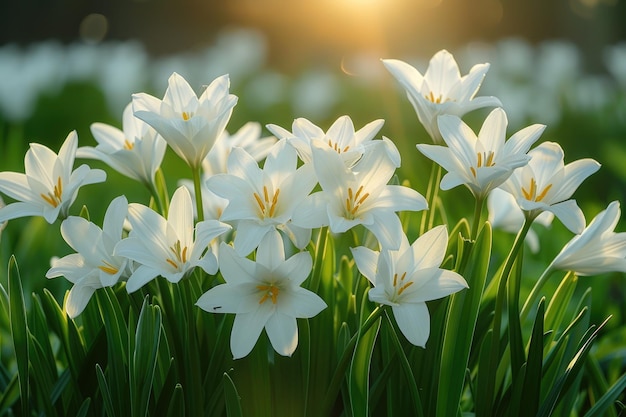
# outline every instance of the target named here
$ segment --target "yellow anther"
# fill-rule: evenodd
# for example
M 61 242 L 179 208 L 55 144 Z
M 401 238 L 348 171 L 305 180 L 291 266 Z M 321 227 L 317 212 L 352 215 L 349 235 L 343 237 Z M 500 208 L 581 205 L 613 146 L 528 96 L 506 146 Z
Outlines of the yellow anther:
M 190 119 L 192 115 L 190 113 L 186 112 L 182 112 L 182 116 L 183 120 L 187 121 L 188 120 Z
M 260 291 L 264 291 L 264 293 L 259 302 L 259 304 L 263 304 L 268 298 L 271 299 L 272 303 L 275 304 L 277 303 L 277 298 L 280 291 L 280 289 L 276 286 L 273 284 L 269 284 L 271 285 L 258 285 L 257 287 Z
M 357 190 L 355 194 L 350 186 L 348 189 L 348 197 L 346 200 L 346 210 L 347 214 L 352 216 L 356 215 L 356 214 L 360 207 L 369 196 L 369 193 L 366 193 L 361 196 L 363 189 L 362 184 Z
M 548 192 L 551 188 L 552 186 L 552 184 L 548 184 L 543 190 L 537 197 L 535 201 L 539 202 L 544 199 Z
M 470 167 L 470 170 L 472 174 L 474 177 L 475 178 L 477 177 L 477 173 L 475 168 L 474 167 Z
M 409 281 L 401 287 L 398 291 L 398 295 L 400 295 L 409 287 L 414 283 L 413 281 Z
M 177 263 L 175 260 L 168 258 L 167 257 L 166 262 L 173 266 L 176 270 L 180 267 L 178 263 L 187 263 L 187 256 L 188 246 L 182 247 L 181 246 L 180 240 L 177 240 L 175 244 L 169 248 L 175 256 L 175 259 L 179 262 Z
M 119 269 L 115 267 L 115 266 L 104 260 L 102 260 L 103 264 L 103 265 L 98 266 L 98 270 L 99 269 L 106 273 L 111 275 L 115 275 L 119 270 Z
M 535 179 L 531 177 L 530 187 L 528 191 L 522 186 L 522 193 L 525 199 L 532 201 L 539 202 L 543 200 L 546 196 L 551 188 L 553 184 L 549 184 L 545 187 L 543 189 L 537 196 L 537 185 Z
M 128 150 L 132 150 L 134 147 L 134 142 L 131 142 L 126 139 L 124 141 L 124 149 Z
M 176 269 L 178 269 L 178 264 L 177 264 L 172 260 L 168 258 L 167 257 L 166 262 L 169 263 L 171 265 Z
M 46 194 L 41 193 L 40 196 L 42 199 L 55 208 L 62 202 L 62 198 L 63 189 L 61 176 L 57 178 L 57 183 L 54 187 L 53 192 L 49 192 Z
M 270 193 L 268 190 L 267 186 L 263 186 L 263 198 L 257 193 L 252 193 L 260 209 L 262 217 L 273 217 L 275 213 L 278 201 L 278 197 L 280 193 L 280 189 L 277 188 L 275 192 L 272 194 L 272 198 L 270 200 Z

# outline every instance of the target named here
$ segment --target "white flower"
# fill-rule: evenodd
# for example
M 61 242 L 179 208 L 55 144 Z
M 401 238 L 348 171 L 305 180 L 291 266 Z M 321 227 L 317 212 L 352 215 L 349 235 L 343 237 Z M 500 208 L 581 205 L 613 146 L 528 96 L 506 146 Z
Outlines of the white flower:
M 406 236 L 402 233 L 398 250 L 384 249 L 378 252 L 365 247 L 351 248 L 358 269 L 375 287 L 369 291 L 370 301 L 391 306 L 398 326 L 409 342 L 417 346 L 425 347 L 430 331 L 430 319 L 426 302 L 444 297 L 468 287 L 466 281 L 457 273 L 439 268 L 446 253 L 448 235 L 445 226 L 438 226 L 421 235 L 411 246 Z
M 523 225 L 525 217 L 523 212 L 512 195 L 500 188 L 496 188 L 490 192 L 487 198 L 488 220 L 494 229 L 499 229 L 508 233 L 517 234 Z M 539 239 L 536 232 L 531 227 L 526 236 L 525 241 L 533 253 L 539 252 Z M 534 224 L 540 224 L 547 228 L 550 224 L 555 216 L 550 212 L 544 211 L 535 219 Z
M 251 351 L 264 327 L 275 351 L 284 356 L 290 356 L 295 351 L 298 341 L 297 318 L 310 318 L 316 315 L 326 307 L 326 303 L 315 293 L 300 287 L 312 269 L 312 259 L 308 252 L 299 252 L 286 260 L 282 240 L 278 232 L 274 231 L 265 236 L 256 253 L 256 261 L 239 256 L 231 246 L 222 243 L 220 250 L 220 270 L 226 283 L 214 287 L 200 297 L 196 304 L 204 310 L 213 313 L 232 313 L 236 314 L 232 330 L 230 343 L 232 353 L 235 359 L 244 357 Z
M 133 94 L 132 104 L 135 115 L 153 127 L 166 141 L 171 148 L 193 169 L 198 169 L 215 142 L 225 129 L 237 101 L 237 97 L 229 93 L 229 79 L 227 75 L 216 78 L 204 91 L 199 99 L 184 78 L 174 72 L 168 81 L 168 86 L 163 101 L 145 93 Z
M 437 124 L 437 116 L 444 114 L 452 114 L 460 117 L 473 110 L 492 106 L 497 107 L 502 105 L 496 97 L 474 97 L 478 90 L 489 67 L 488 63 L 480 64 L 473 66 L 468 74 L 461 77 L 458 65 L 452 55 L 447 50 L 441 50 L 432 57 L 425 74 L 421 74 L 417 69 L 402 61 L 393 59 L 386 59 L 382 61 L 385 66 L 404 88 L 417 114 L 418 118 L 432 139 L 434 143 L 441 143 L 442 139 Z
M 71 318 L 78 316 L 84 309 L 95 290 L 105 287 L 111 287 L 121 280 L 127 278 L 130 274 L 129 262 L 127 258 L 113 255 L 114 247 L 122 238 L 124 222 L 126 217 L 128 204 L 125 196 L 120 196 L 112 201 L 106 211 L 103 223 L 102 229 L 93 223 L 81 217 L 71 216 L 61 223 L 61 234 L 70 247 L 78 252 L 53 261 L 52 266 L 46 274 L 47 279 L 62 276 L 74 284 L 69 293 L 65 306 L 65 310 Z
M 384 124 L 384 120 L 379 119 L 369 123 L 356 132 L 351 117 L 345 115 L 338 118 L 326 132 L 305 118 L 296 118 L 292 125 L 292 133 L 277 125 L 269 124 L 265 127 L 280 139 L 285 139 L 296 148 L 301 159 L 306 163 L 310 163 L 312 159 L 311 147 L 313 142 L 323 143 L 341 155 L 347 166 L 353 165 L 361 156 L 369 145 L 373 143 L 372 140 Z M 399 161 L 399 153 L 395 158 Z
M 51 224 L 59 217 L 67 218 L 69 208 L 76 198 L 79 188 L 84 185 L 102 182 L 106 180 L 106 173 L 99 169 L 92 169 L 86 165 L 79 166 L 76 170 L 72 170 L 76 154 L 78 139 L 76 131 L 71 131 L 60 148 L 58 155 L 45 146 L 35 143 L 31 143 L 24 160 L 25 168 L 25 174 L 12 172 L 0 172 L 0 191 L 18 201 L 7 205 L 0 209 L 0 223 L 14 218 L 32 216 L 43 216 L 47 222 Z
M 447 172 L 441 182 L 441 189 L 447 190 L 462 184 L 466 185 L 476 198 L 484 198 L 491 190 L 500 185 L 511 175 L 514 169 L 526 165 L 531 158 L 526 154 L 545 129 L 545 125 L 533 125 L 517 132 L 510 139 L 505 142 L 507 119 L 504 110 L 496 107 L 487 117 L 477 136 L 459 117 L 450 115 L 439 116 L 439 126 L 443 139 L 447 146 L 421 144 L 417 145 L 418 150 L 444 168 Z
M 231 152 L 236 146 L 244 149 L 258 162 L 264 159 L 269 153 L 272 147 L 276 142 L 276 138 L 272 136 L 266 137 L 261 137 L 261 124 L 254 122 L 248 122 L 241 127 L 237 132 L 231 135 L 225 130 L 217 140 L 205 159 L 202 164 L 205 176 L 209 176 L 227 172 L 227 166 L 228 158 Z
M 544 142 L 529 152 L 531 159 L 527 165 L 515 171 L 504 184 L 500 187 L 513 195 L 527 218 L 533 219 L 543 211 L 551 212 L 570 230 L 575 233 L 581 233 L 585 225 L 584 215 L 574 199 L 569 199 L 575 191 L 584 180 L 599 169 L 600 164 L 591 158 L 583 159 L 564 165 L 564 154 L 562 148 L 556 142 Z
M 276 144 L 267 158 L 261 170 L 254 158 L 241 148 L 234 148 L 228 161 L 228 174 L 214 175 L 207 180 L 207 188 L 217 195 L 229 201 L 220 218 L 224 222 L 237 221 L 237 227 L 234 244 L 235 248 L 240 255 L 245 256 L 254 250 L 268 232 L 277 228 L 284 231 L 298 248 L 303 248 L 310 240 L 311 228 L 298 227 L 290 222 L 298 204 L 306 198 L 317 183 L 313 168 L 309 163 L 297 168 L 297 152 L 283 140 Z
M 423 196 L 416 191 L 408 187 L 387 184 L 395 172 L 396 165 L 384 149 L 386 146 L 381 140 L 377 146 L 371 146 L 358 162 L 350 169 L 346 167 L 339 154 L 329 147 L 315 142 L 311 144 L 315 169 L 322 191 L 313 193 L 300 204 L 294 213 L 292 221 L 297 227 L 314 228 L 328 225 L 333 233 L 342 233 L 357 225 L 361 224 L 372 232 L 383 247 L 397 250 L 402 232 L 401 222 L 395 212 L 404 210 L 419 211 L 427 208 L 427 203 Z
M 598 214 L 582 232 L 571 239 L 560 252 L 551 264 L 554 269 L 573 271 L 579 276 L 596 275 L 615 271 L 626 272 L 626 233 L 615 233 L 614 231 L 621 213 L 619 201 L 613 201 L 605 210 Z
M 82 147 L 77 150 L 77 157 L 101 160 L 121 174 L 150 186 L 155 186 L 155 175 L 161 164 L 165 153 L 167 144 L 149 125 L 134 116 L 132 112 L 132 106 L 129 102 L 124 111 L 122 130 L 110 125 L 102 123 L 94 123 L 90 126 L 92 134 L 98 143 L 97 147 Z
M 215 220 L 208 220 L 197 223 L 194 228 L 193 208 L 190 195 L 186 187 L 179 187 L 172 197 L 167 220 L 147 206 L 135 203 L 130 203 L 128 216 L 132 229 L 128 238 L 122 240 L 115 247 L 114 255 L 127 257 L 140 264 L 129 278 L 126 287 L 128 292 L 135 291 L 159 275 L 171 282 L 176 283 L 197 266 L 210 274 L 216 273 L 218 266 L 216 257 L 208 248 L 212 240 L 230 229 L 230 226 Z

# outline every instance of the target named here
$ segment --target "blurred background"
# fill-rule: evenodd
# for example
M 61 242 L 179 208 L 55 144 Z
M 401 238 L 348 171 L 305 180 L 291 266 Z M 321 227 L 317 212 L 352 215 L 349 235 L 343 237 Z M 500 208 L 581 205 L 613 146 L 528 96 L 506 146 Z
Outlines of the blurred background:
M 121 128 L 121 113 L 133 93 L 143 91 L 162 98 L 172 71 L 181 73 L 198 93 L 220 74 L 230 73 L 232 92 L 240 97 L 227 129 L 232 133 L 248 121 L 291 127 L 294 118 L 305 117 L 325 130 L 342 114 L 350 115 L 357 129 L 374 119 L 386 119 L 381 134 L 393 139 L 400 149 L 404 160 L 399 176 L 410 180 L 414 188 L 425 194 L 430 164 L 415 150 L 415 143 L 429 141 L 405 95 L 380 63 L 380 58 L 399 58 L 425 71 L 431 56 L 443 47 L 453 53 L 464 75 L 475 63 L 492 63 L 479 94 L 499 96 L 509 117 L 509 134 L 533 122 L 549 125 L 541 140 L 558 141 L 566 151 L 566 162 L 589 156 L 603 163 L 602 169 L 583 184 L 576 196 L 589 221 L 612 200 L 626 201 L 626 2 L 617 0 L 268 0 L 92 0 L 0 0 L 0 170 L 23 172 L 23 157 L 29 142 L 40 142 L 56 150 L 71 130 L 77 129 L 81 145 L 96 145 L 88 127 L 94 122 L 105 122 Z M 2 266 L 12 252 L 31 272 L 26 287 L 68 288 L 65 281 L 45 282 L 46 260 L 70 252 L 57 230 L 39 219 L 19 219 L 3 232 L 0 248 Z M 94 185 L 81 190 L 75 212 L 85 203 L 98 223 L 110 200 L 123 192 L 145 198 L 148 194 L 139 186 L 92 160 L 89 164 L 109 171 L 107 185 Z M 616 313 L 615 326 L 624 322 L 624 276 L 615 274 L 595 282 L 601 297 L 614 299 L 597 311 L 598 317 Z M 536 255 L 538 265 L 546 265 L 571 236 L 559 223 L 543 234 L 554 239 Z M 470 195 L 460 188 L 444 194 L 452 214 L 467 215 L 464 202 Z M 169 152 L 164 168 L 172 191 L 179 177 L 188 175 L 185 167 Z M 477 130 L 487 112 L 470 113 L 465 120 Z M 616 230 L 626 230 L 623 219 Z

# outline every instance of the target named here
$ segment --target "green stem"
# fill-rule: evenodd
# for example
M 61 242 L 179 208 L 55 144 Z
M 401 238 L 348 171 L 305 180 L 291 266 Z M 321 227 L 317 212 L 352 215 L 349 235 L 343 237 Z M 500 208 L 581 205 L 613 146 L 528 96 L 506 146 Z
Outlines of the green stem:
M 197 217 L 198 222 L 204 221 L 203 203 L 202 198 L 201 177 L 201 173 L 202 167 L 197 168 L 192 168 L 193 181 L 194 185 L 194 190 L 196 203 Z
M 494 317 L 492 329 L 492 338 L 490 350 L 490 359 L 485 390 L 486 395 L 489 396 L 485 399 L 488 408 L 491 409 L 494 401 L 497 369 L 500 362 L 500 335 L 502 320 L 502 311 L 507 292 L 506 290 L 508 278 L 519 251 L 530 228 L 532 223 L 532 219 L 527 218 L 517 235 L 514 243 L 509 253 L 499 279 L 499 283 L 494 312 Z
M 480 226 L 481 220 L 481 216 L 485 200 L 484 196 L 480 196 L 475 198 L 475 207 L 473 223 L 471 231 L 471 235 L 470 240 L 475 242 Z
M 554 271 L 550 264 L 544 271 L 536 283 L 533 287 L 524 304 L 521 310 L 520 316 L 522 321 L 526 319 L 534 302 L 538 296 L 540 292 Z
M 346 346 L 336 368 L 323 401 L 322 408 L 322 412 L 320 415 L 325 416 L 329 415 L 344 377 L 359 336 L 369 330 L 372 325 L 379 319 L 386 310 L 386 305 L 380 305 L 375 308 L 359 329 L 352 337 Z
M 433 161 L 426 193 L 426 198 L 428 205 L 428 211 L 422 214 L 420 229 L 420 235 L 431 228 L 434 221 L 434 215 L 435 207 L 438 191 L 438 186 L 441 175 L 441 167 Z

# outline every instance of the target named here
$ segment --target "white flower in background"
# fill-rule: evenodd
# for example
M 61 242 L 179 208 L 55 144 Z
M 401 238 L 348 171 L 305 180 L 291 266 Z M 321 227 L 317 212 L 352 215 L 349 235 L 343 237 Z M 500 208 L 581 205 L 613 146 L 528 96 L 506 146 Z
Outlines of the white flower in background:
M 462 276 L 457 273 L 439 268 L 447 250 L 448 234 L 444 225 L 434 228 L 423 234 L 411 246 L 404 232 L 400 237 L 400 244 L 398 250 L 384 249 L 378 252 L 365 247 L 359 247 L 351 249 L 357 268 L 375 287 L 369 291 L 369 298 L 373 302 L 391 306 L 398 326 L 408 341 L 417 346 L 425 347 L 430 331 L 430 318 L 426 302 L 442 298 L 468 287 Z
M 237 101 L 237 97 L 229 93 L 229 79 L 227 75 L 216 78 L 204 91 L 202 95 L 198 98 L 186 80 L 177 73 L 173 73 L 168 81 L 168 86 L 163 101 L 145 93 L 133 94 L 133 108 L 135 115 L 153 127 L 166 141 L 171 148 L 193 169 L 198 169 L 218 138 L 225 129 Z
M 298 253 L 286 259 L 282 240 L 278 232 L 274 231 L 265 235 L 256 253 L 256 262 L 238 255 L 231 246 L 222 243 L 220 250 L 220 270 L 226 283 L 214 287 L 200 297 L 196 304 L 206 312 L 236 314 L 230 339 L 231 351 L 235 359 L 245 357 L 251 351 L 264 328 L 275 351 L 284 356 L 291 356 L 298 344 L 297 318 L 311 318 L 327 307 L 326 303 L 316 294 L 299 286 L 308 276 L 312 268 L 311 255 L 306 251 Z
M 437 116 L 445 114 L 452 114 L 460 117 L 473 110 L 490 106 L 499 107 L 502 103 L 495 97 L 474 97 L 478 90 L 489 67 L 488 63 L 474 65 L 468 74 L 461 77 L 459 68 L 451 53 L 445 50 L 441 50 L 432 57 L 424 76 L 417 69 L 403 61 L 392 59 L 386 59 L 382 61 L 388 70 L 405 89 L 408 97 L 414 108 L 420 121 L 432 139 L 434 143 L 440 144 L 442 140 L 437 124 Z
M 544 142 L 529 152 L 531 159 L 527 165 L 515 171 L 504 184 L 500 187 L 513 195 L 527 218 L 533 219 L 543 211 L 551 212 L 571 231 L 578 234 L 582 232 L 585 226 L 584 216 L 576 201 L 570 198 L 583 181 L 600 168 L 600 164 L 592 159 L 586 158 L 564 165 L 564 154 L 562 148 L 556 142 Z
M 383 247 L 397 249 L 403 232 L 400 220 L 395 212 L 404 210 L 419 211 L 427 208 L 427 203 L 423 196 L 416 191 L 408 187 L 387 184 L 395 172 L 396 167 L 395 163 L 384 149 L 385 145 L 381 140 L 378 145 L 370 147 L 360 160 L 350 170 L 336 151 L 326 145 L 312 141 L 313 163 L 322 191 L 313 193 L 302 202 L 295 211 L 292 220 L 295 225 L 306 228 L 315 228 L 328 225 L 333 233 L 342 233 L 360 224 L 371 231 Z
M 241 148 L 235 148 L 230 155 L 228 163 L 228 174 L 220 174 L 210 177 L 206 183 L 208 190 L 229 201 L 220 218 L 224 222 L 236 221 L 237 226 L 234 244 L 235 250 L 244 257 L 255 249 L 266 234 L 273 230 L 278 229 L 286 233 L 295 245 L 301 249 L 310 242 L 311 229 L 293 224 L 291 220 L 298 204 L 306 198 L 318 182 L 311 164 L 304 164 L 299 169 L 296 150 L 281 140 L 274 147 L 266 159 L 262 170 L 258 165 L 254 158 Z
M 196 267 L 200 267 L 209 274 L 216 274 L 218 266 L 216 257 L 208 248 L 212 240 L 230 229 L 230 226 L 215 220 L 205 220 L 194 225 L 193 208 L 190 195 L 185 187 L 179 187 L 172 197 L 167 220 L 148 207 L 135 203 L 129 203 L 128 218 L 132 228 L 129 236 L 118 243 L 115 248 L 114 255 L 127 257 L 140 264 L 129 278 L 126 287 L 128 292 L 135 291 L 159 275 L 171 282 L 176 283 Z
M 48 223 L 52 223 L 59 217 L 63 218 L 67 217 L 69 208 L 76 198 L 79 188 L 84 185 L 102 182 L 106 180 L 106 173 L 99 169 L 92 169 L 84 164 L 73 170 L 78 140 L 77 133 L 73 130 L 66 138 L 59 151 L 58 155 L 45 146 L 37 143 L 31 143 L 24 160 L 25 168 L 25 174 L 12 172 L 0 172 L 0 191 L 17 201 L 0 209 L 0 223 L 14 218 L 32 216 L 43 216 Z
M 609 206 L 595 217 L 582 233 L 573 237 L 560 252 L 551 264 L 553 269 L 572 271 L 581 276 L 596 275 L 611 272 L 626 272 L 626 233 L 615 233 L 614 230 L 619 220 L 621 212 L 619 201 L 613 201 Z
M 155 175 L 161 164 L 165 153 L 167 144 L 149 125 L 134 116 L 132 110 L 132 105 L 128 104 L 123 113 L 122 130 L 110 125 L 102 123 L 92 123 L 91 128 L 92 134 L 98 143 L 97 147 L 80 147 L 77 151 L 77 157 L 101 160 L 121 174 L 150 186 L 155 186 Z
M 339 92 L 341 88 L 339 81 L 335 73 L 328 70 L 318 69 L 313 69 L 305 72 L 299 75 L 291 84 L 291 101 L 293 114 L 302 114 L 315 119 L 328 118 L 339 99 Z
M 369 145 L 378 143 L 371 141 L 384 124 L 384 120 L 379 119 L 369 123 L 357 131 L 350 117 L 345 115 L 338 118 L 326 132 L 305 118 L 298 118 L 293 121 L 292 133 L 277 125 L 270 124 L 266 126 L 278 139 L 285 139 L 296 148 L 301 159 L 306 163 L 310 163 L 312 159 L 311 147 L 313 142 L 317 142 L 325 144 L 341 155 L 347 166 L 353 165 L 361 156 Z M 395 155 L 399 165 L 399 154 Z M 395 149 L 394 145 L 391 149 Z
M 261 125 L 256 122 L 246 122 L 237 132 L 231 135 L 225 130 L 219 137 L 212 148 L 207 155 L 202 165 L 205 175 L 208 176 L 227 172 L 227 165 L 229 156 L 232 150 L 236 147 L 242 148 L 258 162 L 264 159 L 269 153 L 277 139 L 273 136 L 261 137 Z
M 490 192 L 487 198 L 488 220 L 494 229 L 499 229 L 508 233 L 517 234 L 522 227 L 525 219 L 523 212 L 517 203 L 514 196 L 500 188 L 496 188 Z M 525 241 L 528 245 L 531 252 L 536 253 L 540 250 L 538 234 L 531 228 L 526 235 Z M 543 211 L 535 220 L 532 224 L 539 224 L 545 227 L 549 227 L 554 217 L 551 212 Z
M 81 217 L 71 216 L 62 222 L 60 230 L 63 237 L 70 247 L 77 252 L 52 261 L 52 266 L 46 274 L 47 279 L 62 276 L 74 284 L 70 291 L 65 305 L 65 309 L 70 318 L 75 318 L 84 310 L 94 292 L 99 288 L 110 287 L 127 278 L 131 273 L 129 260 L 125 257 L 113 255 L 114 247 L 122 238 L 124 222 L 126 217 L 128 204 L 125 196 L 120 196 L 112 201 L 106 211 L 103 223 L 102 229 L 93 223 Z
M 507 122 L 506 114 L 502 108 L 496 108 L 487 117 L 477 136 L 458 116 L 444 115 L 439 117 L 439 126 L 443 139 L 447 146 L 423 144 L 418 144 L 416 149 L 448 171 L 443 177 L 440 185 L 442 190 L 448 190 L 459 185 L 466 185 L 476 198 L 484 198 L 489 192 L 503 183 L 512 173 L 514 169 L 526 165 L 530 158 L 527 153 L 532 145 L 536 142 L 546 126 L 536 124 L 519 131 L 505 141 Z

